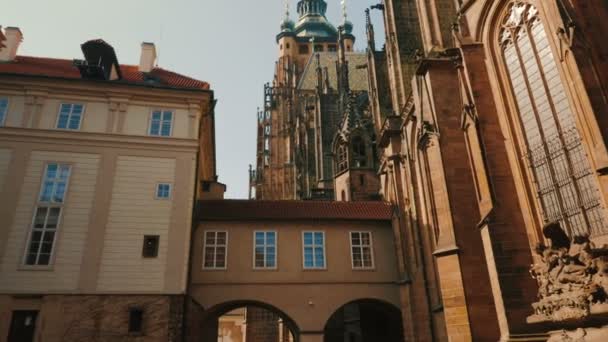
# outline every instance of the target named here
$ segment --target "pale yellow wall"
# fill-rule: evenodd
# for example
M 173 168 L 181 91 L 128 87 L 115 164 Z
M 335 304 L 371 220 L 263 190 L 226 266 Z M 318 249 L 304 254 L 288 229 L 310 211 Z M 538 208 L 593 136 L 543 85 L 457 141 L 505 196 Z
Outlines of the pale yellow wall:
M 44 129 L 55 129 L 61 103 L 76 103 L 85 105 L 80 131 L 95 133 L 106 133 L 110 117 L 110 101 L 104 97 L 92 97 L 57 95 L 49 95 L 42 100 L 42 108 L 35 128 Z M 190 112 L 186 103 L 157 103 L 157 104 L 134 102 L 127 105 L 122 134 L 141 136 L 147 136 L 148 132 L 151 112 L 156 109 L 171 110 L 174 114 L 172 137 L 176 138 L 196 138 L 196 136 L 190 137 L 190 125 L 193 124 L 198 127 L 196 123 L 190 119 Z M 5 126 L 10 127 L 23 127 L 23 115 L 26 110 L 25 96 L 0 92 L 0 97 L 8 97 L 9 105 Z M 115 117 L 114 126 L 118 121 L 118 116 Z
M 10 160 L 11 162 L 12 150 L 8 149 L 0 149 L 0 193 L 2 193 L 3 188 L 8 171 Z
M 99 155 L 93 154 L 37 151 L 33 151 L 30 158 L 25 171 L 24 180 L 18 202 L 15 218 L 7 237 L 5 255 L 0 262 L 0 292 L 33 292 L 37 291 L 54 292 L 73 291 L 77 286 L 84 245 L 93 201 L 99 163 Z M 61 224 L 59 228 L 57 240 L 54 250 L 55 254 L 54 262 L 51 267 L 41 267 L 47 270 L 33 270 L 22 265 L 23 258 L 34 210 L 39 192 L 41 179 L 44 168 L 46 162 L 60 162 L 72 164 L 72 171 Z
M 88 132 L 102 133 L 106 131 L 106 126 L 108 118 L 108 103 L 91 102 L 87 102 L 86 105 L 81 127 L 81 130 Z M 55 116 L 57 116 L 59 105 L 55 109 L 56 111 Z
M 164 278 L 167 259 L 167 245 L 173 200 L 160 200 L 155 198 L 156 184 L 160 182 L 175 184 L 175 160 L 167 158 L 156 158 L 120 156 L 117 162 L 108 222 L 105 235 L 105 241 L 97 287 L 99 291 L 118 292 L 140 291 L 145 292 L 161 292 L 164 287 Z M 157 258 L 142 258 L 143 235 L 160 235 L 159 254 Z
M 21 126 L 23 113 L 25 107 L 24 96 L 18 96 L 2 94 L 0 92 L 0 97 L 7 97 L 9 101 L 9 106 L 7 116 L 4 122 L 5 126 L 13 126 L 11 127 Z

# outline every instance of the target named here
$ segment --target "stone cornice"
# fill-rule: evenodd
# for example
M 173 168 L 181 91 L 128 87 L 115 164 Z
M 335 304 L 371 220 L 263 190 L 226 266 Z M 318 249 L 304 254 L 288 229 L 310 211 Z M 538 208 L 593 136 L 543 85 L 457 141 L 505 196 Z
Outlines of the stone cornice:
M 213 90 L 194 90 L 175 88 L 164 88 L 137 86 L 125 84 L 77 80 L 69 79 L 40 77 L 17 75 L 3 74 L 0 80 L 0 92 L 4 91 L 12 93 L 35 92 L 39 92 L 53 94 L 68 94 L 71 96 L 79 96 L 95 98 L 104 101 L 108 98 L 126 98 L 132 101 L 138 101 L 159 103 L 166 102 L 188 103 L 208 101 L 213 98 Z
M 78 132 L 73 132 L 61 130 L 49 130 L 7 127 L 0 127 L 0 142 L 15 142 L 66 145 L 73 145 L 81 147 L 103 147 L 118 148 L 122 150 L 136 149 L 169 151 L 182 152 L 196 152 L 198 149 L 198 143 L 197 139 L 163 138 L 102 133 Z

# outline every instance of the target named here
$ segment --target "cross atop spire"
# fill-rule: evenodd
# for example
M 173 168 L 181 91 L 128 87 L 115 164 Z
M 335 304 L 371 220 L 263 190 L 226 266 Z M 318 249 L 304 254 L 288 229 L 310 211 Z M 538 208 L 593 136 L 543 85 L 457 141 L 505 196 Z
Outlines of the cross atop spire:
M 290 14 L 289 9 L 289 1 L 291 0 L 286 0 L 284 1 L 285 5 L 285 17 L 286 19 L 289 18 Z
M 347 1 L 345 0 L 341 0 L 342 10 L 343 13 L 342 13 L 345 23 L 347 20 Z

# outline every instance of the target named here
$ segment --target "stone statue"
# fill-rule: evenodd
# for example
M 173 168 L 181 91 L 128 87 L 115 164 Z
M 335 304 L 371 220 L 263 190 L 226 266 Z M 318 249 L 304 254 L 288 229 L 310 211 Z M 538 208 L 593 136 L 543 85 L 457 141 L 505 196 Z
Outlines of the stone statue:
M 539 300 L 533 304 L 534 314 L 528 317 L 528 322 L 532 323 L 553 321 L 558 322 L 583 319 L 594 313 L 608 312 L 608 245 L 597 249 L 587 236 L 576 236 L 571 240 L 562 229 L 558 221 L 547 225 L 543 229 L 543 233 L 551 242 L 550 247 L 540 243 L 536 248 L 536 253 L 540 256 L 541 262 L 531 266 L 530 273 L 537 282 L 539 287 L 538 296 Z

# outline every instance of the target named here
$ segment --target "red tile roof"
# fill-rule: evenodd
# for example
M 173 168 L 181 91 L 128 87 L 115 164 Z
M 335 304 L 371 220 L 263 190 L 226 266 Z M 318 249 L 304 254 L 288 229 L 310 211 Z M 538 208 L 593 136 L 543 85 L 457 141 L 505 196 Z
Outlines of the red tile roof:
M 18 56 L 14 61 L 7 63 L 0 63 L 0 74 L 12 74 L 70 79 L 82 79 L 79 69 L 73 65 L 73 60 L 22 56 Z M 160 68 L 154 68 L 148 75 L 158 82 L 150 83 L 144 79 L 145 74 L 138 70 L 138 66 L 130 65 L 120 65 L 122 75 L 122 79 L 117 81 L 107 81 L 120 83 L 178 88 L 183 89 L 198 89 L 209 90 L 209 83 L 201 81 L 182 75 Z
M 199 220 L 231 220 L 252 219 L 257 220 L 261 219 L 276 220 L 302 219 L 307 220 L 391 220 L 394 209 L 392 204 L 384 202 L 349 202 L 327 201 L 285 201 L 247 200 L 207 200 L 197 202 L 197 216 Z

